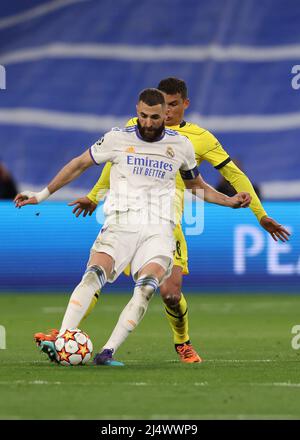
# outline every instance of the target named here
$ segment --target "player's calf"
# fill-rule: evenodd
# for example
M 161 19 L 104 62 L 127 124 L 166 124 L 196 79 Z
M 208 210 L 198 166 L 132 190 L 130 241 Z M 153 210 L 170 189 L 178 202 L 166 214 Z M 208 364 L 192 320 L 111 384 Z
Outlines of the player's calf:
M 87 269 L 80 283 L 74 290 L 72 294 L 66 311 L 63 320 L 61 327 L 60 332 L 68 328 L 78 328 L 79 324 L 86 313 L 96 292 L 103 287 L 106 282 L 106 273 L 102 266 L 95 265 L 90 265 Z
M 182 285 L 181 281 L 175 279 L 174 281 L 173 276 L 172 274 L 171 277 L 166 280 L 160 287 L 160 290 L 161 296 L 166 306 L 170 308 L 171 309 L 176 309 L 179 305 L 181 297 L 181 289 Z
M 113 354 L 127 338 L 140 322 L 145 314 L 151 299 L 159 284 L 158 279 L 152 276 L 142 275 L 137 281 L 135 287 L 133 296 L 123 310 L 115 327 L 107 343 L 103 346 L 102 351 L 111 349 Z

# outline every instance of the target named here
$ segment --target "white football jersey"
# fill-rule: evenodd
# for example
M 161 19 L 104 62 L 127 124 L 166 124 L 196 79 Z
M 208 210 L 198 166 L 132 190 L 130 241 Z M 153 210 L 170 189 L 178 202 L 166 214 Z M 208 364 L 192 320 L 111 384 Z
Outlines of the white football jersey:
M 133 214 L 130 218 L 129 223 L 134 223 L 133 218 L 138 219 L 137 222 L 146 224 L 151 223 L 172 222 L 176 223 L 174 209 L 175 185 L 176 173 L 180 170 L 184 178 L 194 178 L 198 173 L 193 146 L 189 139 L 170 129 L 165 129 L 160 139 L 154 142 L 148 142 L 142 139 L 136 125 L 122 129 L 114 129 L 106 134 L 90 148 L 90 154 L 95 163 L 99 164 L 108 161 L 112 163 L 110 175 L 110 190 L 106 198 L 104 206 L 104 213 L 109 223 L 114 222 L 126 213 L 128 223 L 128 213 Z

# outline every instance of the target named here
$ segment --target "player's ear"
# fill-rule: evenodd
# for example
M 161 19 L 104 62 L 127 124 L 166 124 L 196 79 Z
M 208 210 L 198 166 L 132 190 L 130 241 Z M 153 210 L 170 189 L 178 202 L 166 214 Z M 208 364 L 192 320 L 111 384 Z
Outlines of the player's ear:
M 187 97 L 184 101 L 184 108 L 185 110 L 189 107 L 190 103 L 190 101 Z

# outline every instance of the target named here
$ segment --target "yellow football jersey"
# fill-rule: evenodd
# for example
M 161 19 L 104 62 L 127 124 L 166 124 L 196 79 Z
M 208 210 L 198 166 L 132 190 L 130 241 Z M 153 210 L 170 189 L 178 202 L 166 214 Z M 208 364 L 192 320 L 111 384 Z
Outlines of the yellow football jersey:
M 219 171 L 230 184 L 234 187 L 237 192 L 245 191 L 251 194 L 252 198 L 250 208 L 256 216 L 259 222 L 262 217 L 267 215 L 251 183 L 248 178 L 231 160 L 228 154 L 214 135 L 207 130 L 189 122 L 182 121 L 180 125 L 167 127 L 189 138 L 194 147 L 196 161 L 198 166 L 205 160 L 209 162 L 213 167 Z M 95 203 L 102 199 L 104 194 L 110 188 L 109 179 L 111 164 L 107 163 L 103 169 L 102 173 L 97 183 L 88 195 L 88 198 Z M 184 206 L 184 195 L 185 185 L 178 171 L 176 178 L 176 192 L 175 205 L 178 221 L 180 221 Z M 126 125 L 131 126 L 136 124 L 137 120 L 136 117 L 129 120 Z

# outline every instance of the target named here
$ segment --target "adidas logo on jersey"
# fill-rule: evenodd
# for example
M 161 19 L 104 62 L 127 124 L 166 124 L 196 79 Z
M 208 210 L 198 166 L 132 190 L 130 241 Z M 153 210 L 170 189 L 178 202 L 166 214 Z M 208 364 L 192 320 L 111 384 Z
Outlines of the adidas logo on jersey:
M 136 151 L 134 147 L 132 146 L 128 146 L 130 147 L 127 147 L 125 151 L 129 153 L 135 153 Z

